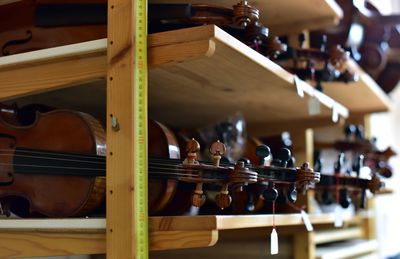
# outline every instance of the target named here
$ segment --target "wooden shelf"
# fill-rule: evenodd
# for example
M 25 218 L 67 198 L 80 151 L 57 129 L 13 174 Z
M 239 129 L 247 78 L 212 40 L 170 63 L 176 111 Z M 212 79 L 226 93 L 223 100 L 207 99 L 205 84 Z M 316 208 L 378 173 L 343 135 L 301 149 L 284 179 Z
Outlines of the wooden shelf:
M 363 238 L 364 232 L 363 234 L 363 229 L 360 227 L 351 227 L 347 228 L 341 229 L 319 230 L 314 233 L 314 240 L 315 244 L 323 244 L 328 243 L 353 239 L 358 239 Z
M 202 126 L 238 112 L 242 113 L 251 127 L 260 130 L 253 135 L 263 134 L 266 127 L 270 131 L 276 131 L 295 126 L 330 125 L 333 112 L 339 117 L 348 117 L 348 110 L 331 98 L 323 94 L 255 51 L 249 48 L 216 26 L 211 25 L 187 29 L 154 34 L 149 36 L 149 113 L 151 118 L 166 122 L 177 127 L 193 127 Z M 0 99 L 8 99 L 61 88 L 75 84 L 81 84 L 93 81 L 85 86 L 65 89 L 55 92 L 19 100 L 23 102 L 39 102 L 61 108 L 74 108 L 100 116 L 99 111 L 104 111 L 105 103 L 105 81 L 99 79 L 105 77 L 106 66 L 105 57 L 106 39 L 0 58 L 0 80 L 2 81 Z M 309 99 L 317 103 L 319 113 L 310 117 Z M 65 69 L 66 62 L 73 68 L 75 72 Z M 46 68 L 51 68 L 51 72 L 47 73 Z M 66 76 L 65 71 L 70 71 Z
M 385 112 L 390 110 L 392 103 L 390 99 L 371 77 L 362 70 L 355 61 L 351 60 L 347 62 L 351 70 L 355 71 L 359 77 L 358 81 L 346 84 L 341 82 L 331 82 L 323 84 L 324 90 L 326 94 L 339 102 L 348 108 L 351 114 L 355 114 L 359 115 L 377 112 Z
M 15 258 L 37 256 L 49 256 L 83 254 L 98 254 L 105 253 L 106 246 L 105 239 L 106 220 L 102 218 L 97 219 L 0 219 L 0 237 L 2 241 L 0 245 L 0 258 Z M 150 251 L 213 246 L 218 240 L 218 231 L 249 228 L 272 227 L 272 215 L 221 216 L 211 215 L 209 216 L 190 216 L 150 217 L 149 221 L 150 237 Z M 303 222 L 300 214 L 275 215 L 275 225 L 280 227 L 303 226 Z M 331 214 L 323 214 L 319 215 L 310 215 L 310 219 L 313 225 L 326 224 L 333 224 L 335 217 Z M 354 220 L 350 218 L 346 221 Z
M 270 1 L 254 0 L 249 2 L 250 4 L 256 7 L 260 10 L 260 21 L 270 29 L 270 33 L 276 35 L 291 34 L 300 32 L 306 29 L 311 30 L 315 30 L 333 26 L 339 22 L 339 20 L 343 15 L 342 11 L 335 1 L 331 0 L 309 0 L 305 1 L 287 0 L 283 1 L 275 0 Z M 204 0 L 150 0 L 150 3 L 204 3 Z M 213 4 L 230 8 L 239 2 L 239 0 L 219 0 Z
M 316 254 L 316 258 L 323 259 L 331 259 L 352 258 L 361 258 L 362 255 L 373 253 L 378 249 L 378 244 L 376 240 L 355 240 L 353 241 L 341 242 L 323 246 L 317 247 Z

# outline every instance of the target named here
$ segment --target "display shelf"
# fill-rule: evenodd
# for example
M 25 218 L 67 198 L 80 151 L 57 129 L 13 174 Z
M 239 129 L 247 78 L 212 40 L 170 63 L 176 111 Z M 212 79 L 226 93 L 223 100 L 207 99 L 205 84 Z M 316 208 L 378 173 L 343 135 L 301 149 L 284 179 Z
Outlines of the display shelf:
M 0 258 L 12 258 L 36 256 L 49 256 L 83 254 L 100 254 L 106 251 L 105 237 L 106 221 L 103 217 L 96 219 L 0 219 L 0 236 L 2 240 L 0 247 Z M 273 223 L 272 215 L 221 216 L 220 216 L 212 215 L 208 216 L 184 216 L 150 217 L 149 221 L 150 237 L 150 250 L 163 250 L 213 246 L 218 240 L 218 231 L 237 229 L 264 227 L 271 227 Z M 300 214 L 275 215 L 275 225 L 280 227 L 303 226 L 303 222 Z M 310 215 L 310 219 L 313 225 L 326 224 L 333 224 L 335 217 L 331 214 L 323 214 L 319 215 Z M 347 218 L 346 221 L 354 221 L 354 218 Z
M 260 12 L 260 21 L 270 29 L 270 33 L 276 35 L 298 33 L 305 29 L 312 30 L 320 29 L 332 26 L 338 23 L 343 14 L 341 9 L 334 0 L 309 0 L 305 1 L 287 0 L 283 1 L 275 0 L 270 1 L 254 0 L 248 3 L 258 8 Z M 150 0 L 150 3 L 198 3 L 203 4 L 204 0 Z M 221 0 L 213 4 L 230 8 L 239 2 L 239 0 Z
M 328 243 L 353 239 L 358 239 L 363 238 L 364 233 L 362 228 L 355 226 L 357 227 L 352 227 L 341 229 L 319 230 L 314 233 L 314 240 L 315 244 L 323 244 Z
M 258 130 L 270 129 L 279 125 L 280 130 L 290 125 L 298 127 L 323 119 L 331 122 L 332 114 L 343 117 L 348 117 L 348 112 L 346 108 L 331 98 L 317 91 L 311 86 L 294 76 L 272 61 L 248 47 L 227 33 L 215 26 L 211 25 L 155 34 L 151 37 L 149 63 L 154 65 L 149 72 L 149 113 L 152 118 L 167 122 L 177 127 L 198 127 L 238 112 L 242 113 L 251 128 Z M 310 117 L 309 101 L 311 97 L 317 104 L 320 114 Z M 264 132 L 251 132 L 256 135 Z
M 331 98 L 317 91 L 311 86 L 289 73 L 273 62 L 245 45 L 217 27 L 211 25 L 154 34 L 149 36 L 149 113 L 152 118 L 179 127 L 195 127 L 204 125 L 238 112 L 243 114 L 251 128 L 258 130 L 266 126 L 270 129 L 277 128 L 309 126 L 319 122 L 330 125 L 332 117 L 348 117 L 348 110 Z M 85 62 L 92 58 L 105 59 L 106 40 L 99 40 L 7 57 L 0 59 L 0 77 L 2 81 L 0 98 L 5 99 L 63 87 L 72 83 L 94 81 L 105 76 L 106 66 L 105 61 L 91 64 L 96 73 L 88 73 L 82 68 L 76 71 L 85 71 L 83 78 L 72 73 L 65 74 L 64 62 L 66 57 L 74 68 L 80 63 L 90 65 Z M 104 110 L 106 100 L 105 95 L 104 81 L 99 81 L 97 90 L 89 90 L 85 92 L 85 88 L 79 87 L 60 91 L 51 98 L 45 95 L 34 100 L 46 104 L 57 98 L 57 108 L 72 108 L 81 107 L 80 102 L 88 106 L 88 99 L 93 106 L 83 110 L 95 115 L 100 110 Z M 44 73 L 43 66 L 53 67 L 51 73 Z M 68 76 L 67 80 L 54 79 L 55 75 Z M 69 103 L 60 100 L 69 96 Z M 314 103 L 313 109 L 310 108 L 310 102 Z M 76 98 L 84 95 L 90 98 Z M 57 54 L 52 56 L 45 51 Z M 252 132 L 256 135 L 264 132 Z M 37 79 L 31 78 L 32 73 Z M 316 113 L 312 117 L 309 113 Z M 18 78 L 15 73 L 19 73 Z
M 358 81 L 346 83 L 340 82 L 328 82 L 323 84 L 324 90 L 326 94 L 344 105 L 349 109 L 350 113 L 360 115 L 377 112 L 385 112 L 390 110 L 392 103 L 388 96 L 370 76 L 364 72 L 354 60 L 349 60 L 347 63 L 349 68 L 358 75 Z
M 323 259 L 331 259 L 352 258 L 361 258 L 361 256 L 376 252 L 378 248 L 378 244 L 376 240 L 352 240 L 354 241 L 339 242 L 328 245 L 317 247 L 316 252 L 316 258 Z

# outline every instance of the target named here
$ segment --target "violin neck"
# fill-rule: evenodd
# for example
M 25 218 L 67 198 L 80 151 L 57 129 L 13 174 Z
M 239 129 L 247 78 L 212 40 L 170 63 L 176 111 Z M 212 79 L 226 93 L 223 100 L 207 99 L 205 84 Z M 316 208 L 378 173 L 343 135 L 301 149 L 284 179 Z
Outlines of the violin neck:
M 346 187 L 353 188 L 368 189 L 368 184 L 369 180 L 356 177 L 346 176 L 341 176 L 329 175 L 321 174 L 320 184 L 324 186 L 335 186 L 336 184 L 340 186 L 344 186 Z

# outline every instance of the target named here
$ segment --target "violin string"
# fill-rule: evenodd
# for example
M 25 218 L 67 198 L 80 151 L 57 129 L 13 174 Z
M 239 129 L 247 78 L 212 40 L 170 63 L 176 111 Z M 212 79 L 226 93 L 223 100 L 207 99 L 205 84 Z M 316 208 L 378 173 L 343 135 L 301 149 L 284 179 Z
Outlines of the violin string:
M 80 158 L 84 157 L 94 159 L 104 160 L 105 158 L 105 156 L 93 155 L 87 154 L 67 153 L 58 152 L 44 151 L 39 150 L 21 149 L 0 149 L 0 152 L 13 152 L 31 153 L 39 154 L 52 155 L 63 156 Z
M 64 161 L 77 162 L 81 162 L 97 164 L 104 164 L 105 166 L 105 161 L 98 162 L 86 160 L 71 159 L 63 158 L 47 157 L 43 157 L 31 155 L 10 154 L 1 153 L 0 152 L 0 156 L 6 156 L 17 157 L 32 158 L 49 160 Z

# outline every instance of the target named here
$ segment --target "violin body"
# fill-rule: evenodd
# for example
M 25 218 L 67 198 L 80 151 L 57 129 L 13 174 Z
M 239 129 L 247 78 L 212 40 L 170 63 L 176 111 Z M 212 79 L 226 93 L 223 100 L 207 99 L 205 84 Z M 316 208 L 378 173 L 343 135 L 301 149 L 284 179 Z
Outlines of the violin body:
M 22 126 L 8 123 L 0 116 L 0 160 L 2 165 L 0 172 L 0 201 L 9 205 L 11 211 L 21 216 L 39 216 L 60 217 L 83 216 L 100 206 L 104 199 L 105 191 L 105 177 L 85 177 L 69 175 L 58 175 L 59 167 L 65 167 L 72 166 L 70 162 L 51 158 L 46 151 L 56 151 L 66 154 L 64 158 L 73 159 L 74 155 L 67 157 L 70 153 L 85 154 L 92 154 L 102 156 L 106 155 L 105 137 L 103 129 L 97 121 L 89 115 L 77 112 L 65 111 L 56 111 L 38 115 L 34 124 L 27 126 Z M 47 166 L 39 162 L 43 159 L 47 161 L 54 160 L 54 164 Z M 16 160 L 21 161 L 22 166 L 16 166 Z M 32 167 L 32 173 L 23 173 L 27 170 Z M 29 150 L 39 150 L 45 153 L 37 153 Z

